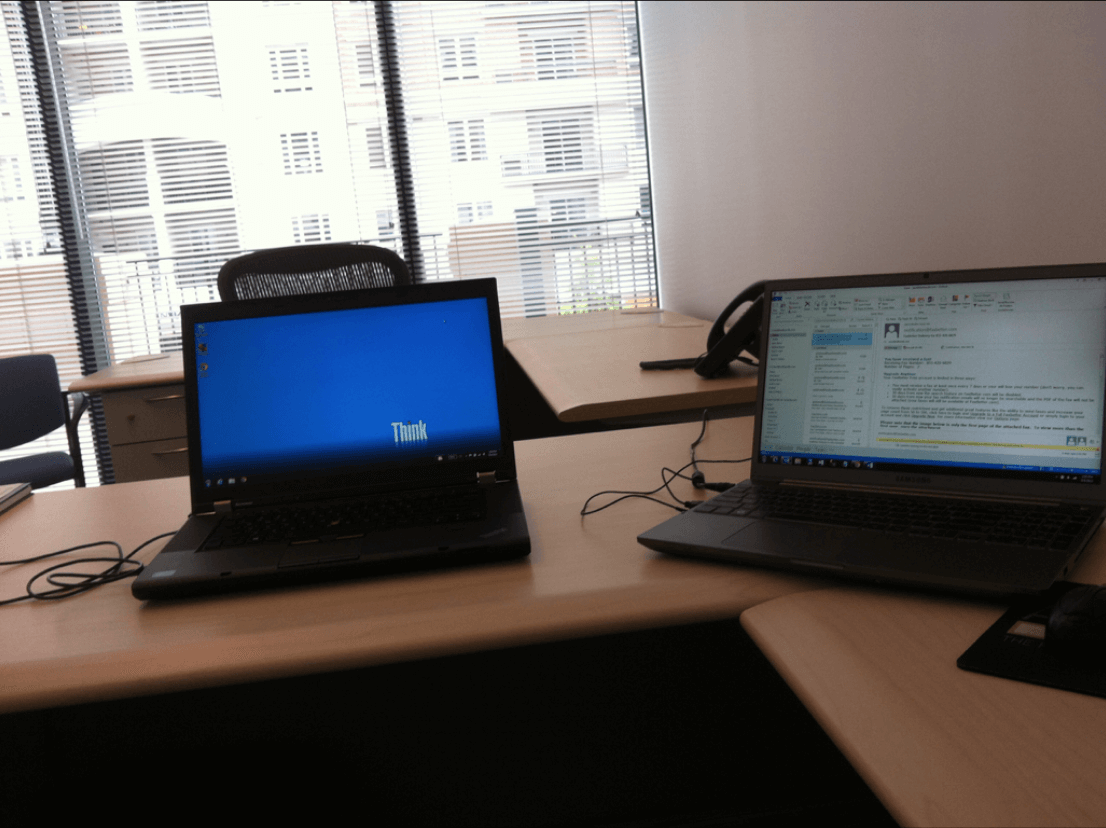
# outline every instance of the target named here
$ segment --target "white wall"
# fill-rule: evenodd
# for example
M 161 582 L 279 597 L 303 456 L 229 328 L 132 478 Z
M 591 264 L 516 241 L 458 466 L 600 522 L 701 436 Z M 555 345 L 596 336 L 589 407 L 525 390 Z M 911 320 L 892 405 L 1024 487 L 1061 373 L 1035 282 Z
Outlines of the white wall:
M 665 308 L 712 318 L 742 286 L 758 279 L 1096 261 L 1106 261 L 1106 3 L 815 3 L 646 2 L 639 4 L 662 303 Z

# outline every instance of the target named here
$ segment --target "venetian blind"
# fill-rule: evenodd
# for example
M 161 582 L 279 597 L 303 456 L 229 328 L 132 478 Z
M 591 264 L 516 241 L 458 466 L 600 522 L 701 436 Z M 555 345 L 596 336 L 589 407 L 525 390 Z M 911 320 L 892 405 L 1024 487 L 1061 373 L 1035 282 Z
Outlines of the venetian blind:
M 392 3 L 413 191 L 425 278 L 497 277 L 503 316 L 556 314 L 657 304 L 635 3 L 598 1 L 529 3 L 436 2 Z
M 179 305 L 218 300 L 217 271 L 228 258 L 256 249 L 337 241 L 361 241 L 389 246 L 403 254 L 396 230 L 398 220 L 383 98 L 373 70 L 376 61 L 375 23 L 371 3 L 52 2 L 41 4 L 67 143 L 66 149 L 81 258 L 97 297 L 105 363 L 180 349 Z
M 633 2 L 485 3 L 441 2 L 55 2 L 39 3 L 57 100 L 83 281 L 92 299 L 89 320 L 102 366 L 135 356 L 179 349 L 179 305 L 217 300 L 216 274 L 223 261 L 249 250 L 332 241 L 361 241 L 392 247 L 409 261 L 418 279 L 497 277 L 505 315 L 559 313 L 656 304 L 635 11 Z
M 43 114 L 38 99 L 27 34 L 19 3 L 0 3 L 7 39 L 0 49 L 0 358 L 36 353 L 54 354 L 61 381 L 60 390 L 83 374 L 76 327 L 44 139 Z M 64 429 L 43 438 L 0 453 L 1 460 L 37 453 L 69 450 Z M 91 418 L 86 415 L 81 422 L 80 437 L 87 482 L 92 485 L 98 481 L 95 445 L 90 426 Z M 70 480 L 51 488 L 73 487 Z

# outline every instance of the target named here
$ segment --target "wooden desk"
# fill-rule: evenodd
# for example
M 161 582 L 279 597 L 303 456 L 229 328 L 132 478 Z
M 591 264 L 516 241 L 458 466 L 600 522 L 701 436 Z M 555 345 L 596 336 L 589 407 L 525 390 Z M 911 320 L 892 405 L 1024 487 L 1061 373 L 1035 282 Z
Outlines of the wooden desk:
M 519 398 L 509 400 L 517 437 L 543 436 L 560 431 L 539 420 L 533 428 L 535 410 L 547 402 L 552 416 L 565 423 L 584 423 L 629 418 L 723 406 L 749 406 L 755 398 L 756 372 L 751 368 L 726 378 L 706 381 L 690 371 L 642 372 L 637 363 L 643 359 L 663 359 L 696 356 L 703 351 L 710 324 L 706 322 L 670 312 L 652 311 L 609 311 L 586 314 L 503 320 L 504 338 L 508 350 L 525 376 L 512 378 L 509 394 L 526 384 Z M 137 357 L 74 381 L 69 390 L 101 394 L 117 483 L 187 475 L 187 461 L 182 356 L 178 353 L 155 357 Z
M 582 519 L 578 514 L 586 496 L 599 490 L 653 488 L 661 465 L 680 466 L 700 426 L 687 424 L 528 441 L 518 446 L 518 468 L 534 549 L 529 559 L 508 564 L 154 605 L 137 602 L 123 581 L 68 600 L 4 606 L 0 656 L 1 807 L 10 824 L 31 824 L 44 800 L 73 817 L 125 775 L 131 813 L 163 811 L 167 780 L 263 780 L 264 797 L 238 796 L 227 807 L 198 792 L 171 798 L 172 812 L 207 818 L 213 806 L 245 817 L 339 821 L 355 806 L 386 824 L 457 825 L 711 824 L 782 811 L 796 819 L 825 816 L 829 806 L 860 820 L 883 817 L 882 808 L 744 635 L 736 619 L 742 610 L 780 595 L 815 588 L 813 580 L 661 557 L 635 543 L 636 534 L 671 514 L 660 505 L 634 499 Z M 181 524 L 187 509 L 185 480 L 179 478 L 35 495 L 0 517 L 0 556 L 29 556 L 100 537 L 117 539 L 126 549 Z M 710 423 L 699 457 L 741 457 L 751 441 L 751 421 L 728 419 Z M 0 575 L 0 596 L 16 596 L 39 564 Z M 711 479 L 742 479 L 739 467 L 711 473 Z M 687 482 L 674 485 L 681 497 L 695 497 Z M 66 796 L 56 803 L 58 779 L 66 782 Z
M 518 445 L 518 469 L 533 545 L 531 557 L 520 563 L 145 606 L 131 597 L 128 583 L 116 583 L 62 602 L 31 602 L 4 608 L 4 634 L 0 649 L 0 712 L 22 710 L 313 673 L 607 633 L 737 617 L 742 610 L 786 593 L 813 588 L 815 581 L 748 569 L 728 568 L 658 556 L 636 543 L 636 534 L 664 519 L 670 510 L 643 500 L 631 500 L 584 519 L 578 514 L 586 496 L 603 489 L 650 489 L 658 483 L 661 465 L 681 466 L 700 427 L 698 423 L 529 441 Z M 0 517 L 0 548 L 7 557 L 25 557 L 97 539 L 115 539 L 128 551 L 153 535 L 179 528 L 188 510 L 186 479 L 177 478 L 36 495 Z M 711 421 L 699 457 L 741 457 L 751 442 L 751 419 Z M 32 564 L 0 575 L 0 596 L 15 596 L 40 565 Z M 747 473 L 741 466 L 726 471 L 726 479 L 741 480 Z M 694 491 L 686 482 L 678 490 L 691 499 Z M 139 554 L 146 561 L 154 549 Z
M 537 388 L 559 420 L 569 423 L 636 417 L 724 406 L 749 406 L 756 397 L 756 369 L 740 368 L 731 376 L 707 381 L 689 370 L 663 371 L 641 371 L 639 361 L 695 357 L 704 352 L 711 323 L 671 312 L 652 310 L 648 311 L 610 311 L 577 315 L 503 320 L 505 346 Z
M 836 587 L 778 598 L 742 613 L 741 624 L 901 825 L 1102 825 L 1106 820 L 1106 740 L 1106 700 L 958 670 L 955 660 L 1003 613 L 1005 605 L 858 588 Z M 1100 532 L 1071 578 L 1079 582 L 1106 583 L 1106 533 Z
M 128 482 L 186 475 L 188 467 L 182 355 L 178 353 L 129 360 L 74 381 L 69 390 L 98 394 L 102 399 L 116 482 Z

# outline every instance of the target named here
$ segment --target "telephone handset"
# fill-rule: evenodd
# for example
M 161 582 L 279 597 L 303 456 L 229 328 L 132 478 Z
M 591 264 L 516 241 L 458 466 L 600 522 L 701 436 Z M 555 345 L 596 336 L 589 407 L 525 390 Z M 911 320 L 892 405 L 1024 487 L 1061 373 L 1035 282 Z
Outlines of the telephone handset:
M 727 306 L 714 323 L 708 335 L 706 354 L 696 358 L 640 362 L 640 367 L 645 370 L 659 370 L 685 368 L 693 368 L 696 373 L 706 378 L 724 376 L 730 363 L 736 360 L 752 365 L 757 364 L 741 353 L 746 352 L 759 359 L 759 338 L 763 309 L 764 281 L 753 284 L 739 293 Z M 742 305 L 750 302 L 749 307 L 727 332 L 725 326 L 731 315 Z

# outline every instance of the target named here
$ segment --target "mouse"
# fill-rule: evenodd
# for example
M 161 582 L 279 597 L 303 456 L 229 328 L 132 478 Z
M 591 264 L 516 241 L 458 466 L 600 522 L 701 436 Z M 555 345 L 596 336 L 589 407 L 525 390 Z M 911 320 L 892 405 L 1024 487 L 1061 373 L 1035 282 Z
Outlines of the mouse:
M 1085 649 L 1089 647 L 1098 647 L 1106 650 L 1106 586 L 1080 585 L 1064 593 L 1055 604 L 1050 614 L 1046 630 L 1046 642 L 1053 642 L 1073 648 Z

